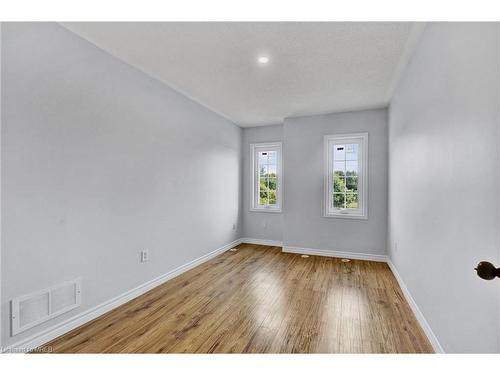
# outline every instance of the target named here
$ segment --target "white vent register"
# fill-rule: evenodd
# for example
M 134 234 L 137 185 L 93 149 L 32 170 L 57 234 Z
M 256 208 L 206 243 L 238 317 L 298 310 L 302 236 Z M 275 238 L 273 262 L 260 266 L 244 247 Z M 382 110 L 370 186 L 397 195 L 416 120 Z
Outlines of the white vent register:
M 81 305 L 81 278 L 77 278 L 36 292 L 12 299 L 11 304 L 12 313 L 11 318 L 12 335 L 15 335 L 40 324 L 78 307 Z

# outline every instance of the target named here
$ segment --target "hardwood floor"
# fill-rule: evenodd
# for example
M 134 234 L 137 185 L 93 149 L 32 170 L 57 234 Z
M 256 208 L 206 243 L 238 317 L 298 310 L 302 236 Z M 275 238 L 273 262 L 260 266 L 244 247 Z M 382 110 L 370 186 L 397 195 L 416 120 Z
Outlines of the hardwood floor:
M 282 248 L 243 244 L 234 252 L 227 252 L 175 278 L 139 297 L 45 345 L 60 353 L 432 353 L 432 348 L 404 298 L 395 278 L 385 263 L 353 260 L 346 264 L 335 258 L 314 256 L 303 258 L 297 254 L 281 253 Z

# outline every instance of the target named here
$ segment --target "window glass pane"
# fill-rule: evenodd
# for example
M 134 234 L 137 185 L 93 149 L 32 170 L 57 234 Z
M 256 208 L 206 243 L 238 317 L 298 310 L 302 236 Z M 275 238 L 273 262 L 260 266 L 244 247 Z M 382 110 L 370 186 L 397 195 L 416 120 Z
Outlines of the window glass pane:
M 259 165 L 263 164 L 267 164 L 268 156 L 268 152 L 258 152 L 258 161 Z
M 358 195 L 356 194 L 346 194 L 346 207 L 349 208 L 355 209 L 358 208 Z
M 346 147 L 346 160 L 358 160 L 359 145 L 357 144 L 347 144 Z
M 271 164 L 275 165 L 277 162 L 277 155 L 276 151 L 270 151 L 266 154 L 268 154 L 268 163 Z
M 345 207 L 345 194 L 333 194 L 333 207 L 336 209 L 341 209 Z
M 276 177 L 277 175 L 277 167 L 274 163 L 274 165 L 268 165 L 268 172 L 270 177 Z
M 268 179 L 268 184 L 269 190 L 274 190 L 274 192 L 277 188 L 277 179 L 272 177 L 271 177 L 269 178 Z
M 333 192 L 337 193 L 339 192 L 344 193 L 346 189 L 346 182 L 345 177 L 337 176 L 339 175 L 334 175 L 333 180 Z
M 357 176 L 353 177 L 354 176 L 348 176 L 346 179 L 346 188 L 348 191 L 349 192 L 357 192 L 358 190 L 358 178 Z
M 343 176 L 345 175 L 345 171 L 346 163 L 343 161 L 339 162 L 335 161 L 337 162 L 334 162 L 334 174 Z
M 268 168 L 267 164 L 261 164 L 259 167 L 259 175 L 262 176 L 267 176 L 268 172 Z
M 268 204 L 268 193 L 265 191 L 261 191 L 259 194 L 259 205 L 260 205 L 264 206 Z
M 345 145 L 334 145 L 334 160 L 337 161 L 345 160 Z
M 268 199 L 269 205 L 275 205 L 277 201 L 276 198 L 276 191 L 269 191 L 268 195 Z
M 349 175 L 357 175 L 358 173 L 358 162 L 356 161 L 347 161 L 346 164 L 346 174 Z
M 276 176 L 277 172 L 277 155 L 276 151 L 271 151 L 267 152 L 259 152 L 259 159 L 258 164 L 259 172 L 260 176 L 264 176 L 271 175 Z
M 266 177 L 260 177 L 259 191 L 268 191 L 268 178 Z

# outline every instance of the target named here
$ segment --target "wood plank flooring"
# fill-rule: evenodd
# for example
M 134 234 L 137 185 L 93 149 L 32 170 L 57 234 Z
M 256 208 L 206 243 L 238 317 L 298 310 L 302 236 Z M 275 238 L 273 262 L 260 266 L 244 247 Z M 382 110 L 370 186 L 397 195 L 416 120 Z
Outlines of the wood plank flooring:
M 282 253 L 281 248 L 275 247 L 241 244 L 236 252 L 227 252 L 175 278 L 118 308 L 46 344 L 56 353 L 432 353 L 432 348 L 404 298 L 395 278 L 385 263 L 352 260 L 347 264 L 336 258 L 314 256 L 303 258 L 297 254 Z

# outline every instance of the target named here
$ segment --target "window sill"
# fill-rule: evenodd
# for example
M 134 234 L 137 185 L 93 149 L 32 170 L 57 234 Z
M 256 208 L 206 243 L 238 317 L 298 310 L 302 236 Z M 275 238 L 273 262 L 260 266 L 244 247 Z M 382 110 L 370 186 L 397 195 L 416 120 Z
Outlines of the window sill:
M 282 213 L 282 209 L 280 208 L 276 209 L 268 208 L 250 208 L 250 211 L 253 212 L 271 213 Z
M 329 214 L 324 214 L 323 217 L 327 218 L 331 218 L 338 219 L 338 218 L 342 219 L 361 220 L 368 220 L 368 215 L 366 214 L 358 214 L 340 213 L 327 213 Z

